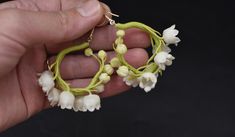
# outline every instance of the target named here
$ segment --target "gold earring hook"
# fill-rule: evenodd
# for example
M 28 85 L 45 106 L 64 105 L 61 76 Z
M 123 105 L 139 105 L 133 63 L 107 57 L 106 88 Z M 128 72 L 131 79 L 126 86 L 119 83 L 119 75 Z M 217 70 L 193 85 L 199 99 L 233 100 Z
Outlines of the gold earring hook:
M 116 17 L 120 17 L 119 16 L 118 14 L 115 14 L 111 12 L 107 12 L 105 15 L 105 17 L 109 22 L 110 25 L 115 25 L 116 24 L 115 20 L 111 19 L 108 15 L 109 14 Z M 87 40 L 88 43 L 90 43 L 92 39 L 95 28 L 94 27 L 91 31 L 91 32 Z
M 116 24 L 115 20 L 111 19 L 108 15 L 109 14 L 116 17 L 120 17 L 119 16 L 118 14 L 115 14 L 111 12 L 107 12 L 105 15 L 105 18 L 109 21 L 110 25 L 115 25 Z
M 89 43 L 92 41 L 93 37 L 93 34 L 95 29 L 94 27 L 91 31 L 91 32 L 87 40 L 88 44 Z

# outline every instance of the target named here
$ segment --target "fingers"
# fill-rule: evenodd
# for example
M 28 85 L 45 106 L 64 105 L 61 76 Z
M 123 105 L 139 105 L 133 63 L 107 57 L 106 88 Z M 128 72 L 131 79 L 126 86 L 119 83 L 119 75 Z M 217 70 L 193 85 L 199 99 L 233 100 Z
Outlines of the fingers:
M 92 41 L 91 42 L 90 47 L 94 50 L 102 50 L 100 49 L 107 50 L 112 50 L 113 47 L 112 46 L 116 38 L 116 30 L 114 26 L 109 25 L 101 28 L 95 28 L 95 32 L 94 32 Z M 124 38 L 125 43 L 128 48 L 145 48 L 149 46 L 150 44 L 150 40 L 148 34 L 139 29 L 133 28 L 131 29 L 126 30 L 126 34 Z M 52 54 L 55 54 L 64 49 L 67 47 L 75 45 L 82 42 L 86 41 L 89 34 L 85 36 L 76 40 L 70 42 L 66 42 L 56 47 L 51 45 L 49 50 L 48 48 L 48 52 Z
M 65 79 L 69 79 L 88 78 L 93 77 L 98 70 L 99 69 L 99 65 L 96 60 L 91 57 L 87 57 L 80 55 L 68 55 L 70 56 L 66 56 L 62 62 L 61 67 L 61 74 L 64 80 Z M 136 48 L 135 49 L 131 49 L 125 54 L 125 58 L 129 64 L 130 64 L 137 68 L 138 67 L 139 67 L 146 63 L 148 59 L 148 55 L 146 51 L 144 49 Z M 107 62 L 113 58 L 115 56 L 115 52 L 111 51 L 113 52 L 109 51 L 111 52 L 107 52 L 108 58 L 107 57 Z M 52 57 L 51 60 L 54 60 Z
M 28 48 L 33 45 L 40 44 L 46 44 L 55 46 L 57 45 L 49 44 L 47 43 L 58 43 L 72 40 L 76 38 L 81 36 L 86 33 L 98 24 L 103 16 L 103 9 L 98 1 L 94 0 L 88 0 L 71 10 L 56 12 L 37 12 L 22 10 L 11 9 L 1 10 L 0 15 L 1 22 L 0 31 L 3 36 L 15 41 Z
M 112 26 L 109 25 L 109 26 L 97 29 L 98 30 L 94 32 L 94 36 L 92 41 L 91 44 L 91 48 L 95 50 L 99 50 L 101 49 L 105 50 L 109 50 L 113 48 L 112 46 L 116 38 L 116 29 Z M 129 29 L 126 31 L 126 35 L 124 37 L 125 44 L 126 44 L 128 48 L 145 48 L 149 46 L 150 44 L 149 36 L 144 32 L 139 29 L 132 28 L 134 29 Z
M 111 80 L 106 86 L 105 84 L 105 88 L 104 90 L 100 95 L 99 93 L 100 97 L 104 97 L 102 98 L 113 96 L 121 93 L 125 91 L 126 91 L 132 87 L 127 86 L 123 81 L 123 78 L 120 77 L 116 75 L 112 76 Z

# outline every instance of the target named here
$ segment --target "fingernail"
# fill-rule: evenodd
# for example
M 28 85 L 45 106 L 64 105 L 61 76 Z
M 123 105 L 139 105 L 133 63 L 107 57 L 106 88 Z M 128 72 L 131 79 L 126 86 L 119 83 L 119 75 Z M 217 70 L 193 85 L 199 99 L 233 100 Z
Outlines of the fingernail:
M 81 16 L 82 16 L 86 17 L 91 16 L 98 12 L 99 11 L 101 7 L 99 1 L 95 0 L 84 0 L 84 2 L 80 4 L 78 8 L 77 9 Z

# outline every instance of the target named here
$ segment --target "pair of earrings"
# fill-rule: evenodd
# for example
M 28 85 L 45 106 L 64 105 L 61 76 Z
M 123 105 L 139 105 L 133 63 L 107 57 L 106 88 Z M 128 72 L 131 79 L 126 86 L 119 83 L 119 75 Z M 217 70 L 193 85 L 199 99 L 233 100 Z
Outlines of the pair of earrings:
M 139 22 L 131 22 L 123 24 L 119 23 L 116 24 L 114 20 L 105 15 L 111 25 L 115 26 L 117 30 L 116 35 L 116 39 L 113 44 L 113 48 L 116 53 L 116 57 L 113 58 L 109 63 L 110 64 L 105 64 L 107 58 L 107 54 L 104 50 L 100 50 L 97 55 L 93 54 L 92 48 L 89 48 L 89 41 L 91 40 L 92 34 L 94 30 L 92 32 L 89 40 L 79 45 L 74 46 L 63 50 L 58 54 L 54 63 L 48 66 L 48 70 L 41 73 L 38 82 L 41 87 L 43 91 L 47 96 L 50 103 L 53 106 L 57 105 L 61 107 L 61 109 L 72 109 L 75 111 L 80 111 L 84 112 L 88 111 L 92 112 L 95 110 L 99 110 L 101 106 L 100 103 L 100 97 L 96 95 L 104 91 L 104 85 L 110 81 L 111 76 L 114 72 L 114 69 L 116 69 L 116 73 L 121 77 L 123 77 L 123 81 L 129 86 L 133 86 L 134 87 L 138 86 L 148 92 L 156 86 L 157 80 L 158 75 L 163 73 L 161 72 L 165 70 L 166 66 L 170 66 L 175 58 L 170 54 L 171 51 L 169 47 L 170 44 L 174 44 L 177 45 L 180 40 L 177 36 L 179 31 L 175 29 L 175 25 L 171 26 L 171 27 L 164 30 L 162 37 L 159 32 L 144 24 Z M 60 71 L 60 66 L 63 59 L 68 53 L 83 50 L 85 55 L 86 56 L 95 58 L 99 64 L 100 68 L 91 81 L 87 87 L 83 88 L 72 88 L 67 82 L 62 79 Z M 129 29 L 131 28 L 136 28 L 140 29 L 149 34 L 150 39 L 152 47 L 152 55 L 149 59 L 145 65 L 138 68 L 135 68 L 129 64 L 125 59 L 124 56 L 128 49 L 127 48 L 123 39 L 125 35 L 125 30 Z M 109 13 L 112 15 L 117 16 L 116 14 Z

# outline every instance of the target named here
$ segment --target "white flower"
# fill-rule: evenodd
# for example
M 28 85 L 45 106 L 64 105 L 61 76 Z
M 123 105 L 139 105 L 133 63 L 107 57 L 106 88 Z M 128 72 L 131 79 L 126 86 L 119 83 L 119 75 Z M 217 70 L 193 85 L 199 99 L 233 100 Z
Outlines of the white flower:
M 94 89 L 96 89 L 95 93 L 102 93 L 104 90 L 104 85 L 102 84 L 98 86 Z
M 84 112 L 88 111 L 87 110 L 91 112 L 92 112 L 96 109 L 97 110 L 99 110 L 101 106 L 100 103 L 100 97 L 98 95 L 92 94 L 87 95 L 82 97 L 77 97 L 74 104 L 74 107 L 73 107 L 75 111 L 79 111 L 77 110 Z
M 171 51 L 171 49 L 168 45 L 164 45 L 162 48 L 162 51 L 164 51 L 168 53 L 172 52 Z
M 90 95 L 84 96 L 84 100 L 83 98 L 85 108 L 91 112 L 93 112 L 95 109 L 99 110 L 101 106 L 100 103 L 100 97 L 98 95 L 94 94 L 88 94 Z
M 84 96 L 79 96 L 81 97 L 76 97 L 75 100 L 73 108 L 73 110 L 77 112 L 78 111 L 86 112 L 87 110 L 84 105 Z
M 146 91 L 144 92 L 148 92 L 153 88 L 154 88 L 157 82 L 157 76 L 159 76 L 152 73 L 148 72 L 147 72 L 143 74 L 142 75 L 142 76 L 137 79 L 141 82 L 139 84 L 140 88 L 142 88 Z
M 155 63 L 159 66 L 160 69 L 165 70 L 167 64 L 168 67 L 169 66 L 172 64 L 172 60 L 176 59 L 170 54 L 166 52 L 162 51 L 163 52 L 160 52 L 156 55 L 154 59 Z
M 128 67 L 124 66 L 120 66 L 117 71 L 116 71 L 118 75 L 122 77 L 126 77 L 129 73 L 129 71 Z
M 54 88 L 51 90 L 50 91 L 48 95 L 48 101 L 49 101 L 51 106 L 56 106 L 54 105 L 58 104 L 60 96 L 60 91 L 58 89 Z
M 101 73 L 100 77 L 99 75 L 99 80 L 103 82 L 102 83 L 106 84 L 107 83 L 109 82 L 111 78 L 110 77 L 107 73 Z
M 53 73 L 50 71 L 44 71 L 44 72 L 40 74 L 40 76 L 38 80 L 39 85 L 41 86 L 44 93 L 46 93 L 46 95 L 48 94 L 50 90 L 54 88 L 55 85 L 53 77 Z
M 134 87 L 137 87 L 139 83 L 138 79 L 134 78 L 133 80 L 130 76 L 127 76 L 123 78 L 123 80 L 126 84 L 126 85 Z
M 66 109 L 64 108 L 68 109 L 72 109 L 73 105 L 74 105 L 75 97 L 71 92 L 67 91 L 64 91 L 60 94 L 59 103 L 58 105 L 62 108 L 60 109 Z
M 181 40 L 177 37 L 176 36 L 178 35 L 179 31 L 175 29 L 175 25 L 172 25 L 172 26 L 168 28 L 163 31 L 163 38 L 167 45 L 172 44 L 173 44 L 177 45 L 180 41 Z

